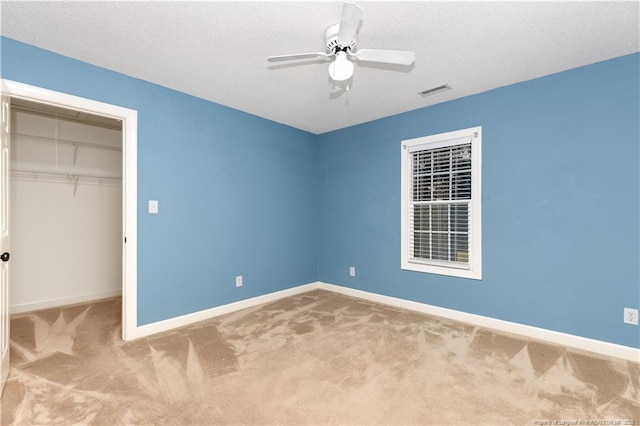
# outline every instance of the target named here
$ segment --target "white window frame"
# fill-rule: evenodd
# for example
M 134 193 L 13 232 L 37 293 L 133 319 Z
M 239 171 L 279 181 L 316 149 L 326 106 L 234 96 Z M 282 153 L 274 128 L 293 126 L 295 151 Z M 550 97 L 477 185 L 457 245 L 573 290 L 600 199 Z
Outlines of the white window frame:
M 426 273 L 430 273 L 481 280 L 482 276 L 482 269 L 481 190 L 481 165 L 482 127 L 470 128 L 401 141 L 401 269 Z M 412 176 L 412 156 L 411 152 L 422 149 L 427 150 L 458 145 L 471 142 L 471 199 L 469 203 L 469 221 L 468 264 L 461 268 L 459 264 L 452 262 L 421 259 L 412 259 L 410 255 L 410 212 Z

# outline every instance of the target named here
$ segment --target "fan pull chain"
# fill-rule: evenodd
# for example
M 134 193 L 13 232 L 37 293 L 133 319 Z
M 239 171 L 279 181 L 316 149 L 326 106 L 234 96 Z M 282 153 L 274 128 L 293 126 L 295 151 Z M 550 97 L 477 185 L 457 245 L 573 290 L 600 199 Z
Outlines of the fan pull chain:
M 349 106 L 349 101 L 350 83 L 348 82 L 345 89 L 345 94 L 346 92 L 345 99 L 345 105 Z

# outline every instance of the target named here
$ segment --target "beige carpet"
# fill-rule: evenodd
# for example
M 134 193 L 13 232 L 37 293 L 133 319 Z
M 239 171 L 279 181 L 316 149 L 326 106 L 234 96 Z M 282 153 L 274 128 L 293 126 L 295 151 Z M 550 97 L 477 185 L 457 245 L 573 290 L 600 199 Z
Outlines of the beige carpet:
M 603 358 L 408 311 L 392 308 L 324 291 L 314 291 L 196 324 L 176 331 L 125 343 L 120 340 L 120 299 L 16 315 L 11 320 L 11 374 L 1 401 L 1 424 L 369 424 L 523 424 L 606 424 L 640 424 L 640 364 Z

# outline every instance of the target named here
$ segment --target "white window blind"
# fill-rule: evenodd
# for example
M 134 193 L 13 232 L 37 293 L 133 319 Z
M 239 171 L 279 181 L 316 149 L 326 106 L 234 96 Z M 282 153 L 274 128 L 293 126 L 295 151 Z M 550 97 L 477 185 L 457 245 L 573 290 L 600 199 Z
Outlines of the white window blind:
M 451 138 L 465 131 L 460 131 L 409 141 L 403 141 L 403 268 L 408 269 L 442 273 L 427 267 L 463 270 L 475 270 L 472 274 L 460 273 L 476 279 L 479 266 L 474 256 L 480 257 L 475 251 L 480 245 L 473 240 L 479 236 L 479 221 L 475 221 L 474 214 L 479 215 L 479 210 L 474 208 L 474 203 L 479 203 L 475 193 L 480 186 L 474 185 L 475 169 L 474 159 L 479 162 L 479 155 L 473 151 L 480 148 L 474 141 L 478 132 L 468 133 L 463 137 Z M 474 223 L 478 223 L 478 229 L 474 229 Z M 425 264 L 426 270 L 419 266 Z
M 453 145 L 431 149 L 418 146 L 411 149 L 411 199 L 409 209 L 409 242 L 410 262 L 432 261 L 452 263 L 455 267 L 468 268 L 469 251 L 470 209 L 472 191 L 471 180 L 471 145 L 470 138 L 465 138 L 462 142 L 452 141 Z

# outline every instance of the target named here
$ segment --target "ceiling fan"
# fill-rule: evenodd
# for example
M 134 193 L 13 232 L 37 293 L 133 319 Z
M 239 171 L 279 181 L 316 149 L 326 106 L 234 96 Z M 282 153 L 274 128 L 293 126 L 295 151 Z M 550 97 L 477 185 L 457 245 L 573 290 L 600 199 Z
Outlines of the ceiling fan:
M 364 10 L 355 3 L 344 3 L 340 22 L 329 27 L 325 32 L 326 52 L 317 52 L 272 56 L 268 57 L 268 61 L 273 62 L 307 59 L 323 59 L 327 61 L 331 60 L 328 71 L 331 79 L 338 82 L 347 80 L 352 77 L 354 67 L 352 61 L 361 61 L 403 65 L 411 65 L 415 60 L 415 53 L 411 51 L 381 50 L 375 49 L 356 49 L 356 39 L 358 27 Z

